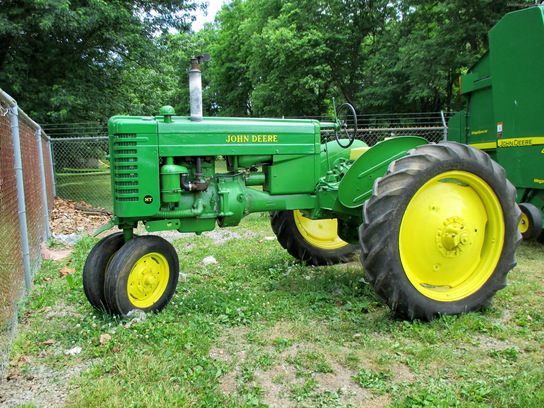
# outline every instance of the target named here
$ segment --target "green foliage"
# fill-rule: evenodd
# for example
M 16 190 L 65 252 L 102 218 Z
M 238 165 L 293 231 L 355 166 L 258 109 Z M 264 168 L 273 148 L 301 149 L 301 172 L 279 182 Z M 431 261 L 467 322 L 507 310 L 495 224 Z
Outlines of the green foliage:
M 459 109 L 463 103 L 457 92 L 457 79 L 487 50 L 487 32 L 505 13 L 534 4 L 532 0 L 513 2 L 506 0 L 399 0 L 395 1 L 379 0 L 361 2 L 340 0 L 234 0 L 224 5 L 214 22 L 197 33 L 189 31 L 192 14 L 198 5 L 189 0 L 179 1 L 165 0 L 104 2 L 100 1 L 4 0 L 0 12 L 0 86 L 18 100 L 23 109 L 39 122 L 58 122 L 105 119 L 115 114 L 154 115 L 162 105 L 171 104 L 181 116 L 188 114 L 187 68 L 189 59 L 203 52 L 211 52 L 213 60 L 202 65 L 205 114 L 224 116 L 317 116 L 330 114 L 331 98 L 352 103 L 359 112 L 378 113 L 449 110 Z
M 447 110 L 458 109 L 462 101 L 455 91 L 458 76 L 466 71 L 487 49 L 487 31 L 506 13 L 533 3 L 529 0 L 513 3 L 506 0 L 495 1 L 413 0 L 357 2 L 336 0 L 273 0 L 237 0 L 224 7 L 216 20 L 216 25 L 207 29 L 218 35 L 209 37 L 208 45 L 214 58 L 207 72 L 210 80 L 212 111 L 222 115 L 289 116 L 315 116 L 327 113 L 327 99 L 334 97 L 350 102 L 361 112 L 402 112 Z
M 242 113 L 266 116 L 319 115 L 327 112 L 327 99 L 340 95 L 344 99 L 353 102 L 357 87 L 361 86 L 360 63 L 367 39 L 392 15 L 387 0 L 373 5 L 362 3 L 358 5 L 352 2 L 307 0 L 295 2 L 283 0 L 267 1 L 249 0 L 244 2 L 234 1 L 218 15 L 217 39 L 210 44 L 214 61 L 209 70 L 216 103 L 221 114 Z
M 189 13 L 197 8 L 196 4 L 188 1 L 156 0 L 149 1 L 121 0 L 113 2 L 106 2 L 99 0 L 45 0 L 3 0 L 0 12 L 0 83 L 35 120 L 55 122 L 86 120 L 102 120 L 116 113 L 126 113 L 137 109 L 143 95 L 165 91 L 161 81 L 162 74 L 153 71 L 161 49 L 154 45 L 156 35 L 169 29 L 187 30 L 191 18 Z
M 369 67 L 370 79 L 368 88 L 361 93 L 361 97 L 369 101 L 374 110 L 387 110 L 388 106 L 384 105 L 385 101 L 391 102 L 391 97 L 398 98 L 399 111 L 431 111 L 459 109 L 462 101 L 455 91 L 457 78 L 476 62 L 488 48 L 487 35 L 490 28 L 507 12 L 514 11 L 514 7 L 523 7 L 523 1 L 515 4 L 506 0 L 497 1 L 493 0 L 469 1 L 446 0 L 435 2 L 424 0 L 401 1 L 398 11 L 400 19 L 390 23 L 386 32 L 378 37 L 377 50 Z M 385 88 L 387 93 L 383 94 Z

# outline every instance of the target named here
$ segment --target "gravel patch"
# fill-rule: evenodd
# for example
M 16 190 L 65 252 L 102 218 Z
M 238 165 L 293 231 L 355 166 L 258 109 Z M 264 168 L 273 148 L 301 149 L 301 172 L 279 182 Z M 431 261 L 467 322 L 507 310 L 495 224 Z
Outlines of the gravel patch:
M 8 376 L 8 378 L 0 383 L 0 407 L 17 407 L 21 405 L 32 403 L 40 407 L 53 408 L 62 407 L 65 405 L 68 394 L 75 389 L 70 383 L 71 378 L 79 376 L 84 371 L 88 369 L 93 362 L 83 361 L 75 366 L 67 368 L 61 371 L 54 370 L 42 364 L 26 365 L 24 361 L 14 365 L 18 368 L 13 368 Z M 20 363 L 24 364 L 20 367 L 18 367 Z

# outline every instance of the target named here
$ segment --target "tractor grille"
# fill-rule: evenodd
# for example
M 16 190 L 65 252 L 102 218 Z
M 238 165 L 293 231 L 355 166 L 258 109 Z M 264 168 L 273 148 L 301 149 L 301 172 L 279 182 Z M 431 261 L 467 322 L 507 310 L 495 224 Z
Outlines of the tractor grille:
M 113 158 L 114 184 L 115 200 L 123 202 L 131 202 L 139 200 L 139 191 L 138 187 L 139 183 L 139 165 L 137 153 L 137 147 L 138 143 L 136 134 L 128 133 L 126 134 L 117 134 L 113 135 Z

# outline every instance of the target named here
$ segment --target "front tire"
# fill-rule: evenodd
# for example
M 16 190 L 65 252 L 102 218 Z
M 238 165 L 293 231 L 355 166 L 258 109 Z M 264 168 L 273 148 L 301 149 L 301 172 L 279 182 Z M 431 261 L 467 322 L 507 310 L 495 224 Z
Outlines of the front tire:
M 520 212 L 515 202 L 516 191 L 506 178 L 504 170 L 486 154 L 469 146 L 450 142 L 443 142 L 437 145 L 422 145 L 390 165 L 386 174 L 375 182 L 372 197 L 364 204 L 363 215 L 364 222 L 360 229 L 361 257 L 367 277 L 376 292 L 396 313 L 405 318 L 429 320 L 441 314 L 452 315 L 473 311 L 490 304 L 495 293 L 506 286 L 506 275 L 516 264 L 515 251 L 522 238 L 518 228 Z
M 271 213 L 271 222 L 272 228 L 280 244 L 294 257 L 298 260 L 303 261 L 310 265 L 326 265 L 346 262 L 360 249 L 355 245 L 349 244 L 338 237 L 337 229 L 337 219 L 314 220 L 304 217 L 301 211 L 295 210 L 293 211 L 277 211 Z
M 128 241 L 114 256 L 107 270 L 104 287 L 105 299 L 109 310 L 114 314 L 125 316 L 131 311 L 137 309 L 147 312 L 160 311 L 167 305 L 175 292 L 179 275 L 179 261 L 174 247 L 166 240 L 157 236 L 140 236 Z
M 84 267 L 82 276 L 85 295 L 92 306 L 98 310 L 107 311 L 107 307 L 104 294 L 104 285 L 106 270 L 116 252 L 123 246 L 124 242 L 123 232 L 117 232 L 101 239 L 92 249 L 87 257 Z

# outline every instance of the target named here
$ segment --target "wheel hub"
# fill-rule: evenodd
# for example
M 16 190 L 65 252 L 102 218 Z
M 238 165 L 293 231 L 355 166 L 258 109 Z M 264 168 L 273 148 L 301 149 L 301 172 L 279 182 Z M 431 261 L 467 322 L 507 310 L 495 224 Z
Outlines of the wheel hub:
M 131 292 L 134 297 L 141 299 L 146 297 L 154 291 L 157 285 L 158 280 L 156 275 L 160 272 L 155 272 L 151 267 L 147 267 L 139 271 L 138 275 L 136 282 L 136 286 L 135 290 Z
M 528 217 L 526 214 L 522 213 L 522 216 L 519 225 L 519 229 L 521 233 L 525 233 L 529 230 L 529 226 L 530 226 Z
M 142 280 L 140 283 L 143 287 L 144 292 L 147 289 L 151 288 L 156 284 L 157 280 L 153 275 L 152 271 L 148 270 L 144 272 L 144 275 Z
M 461 217 L 455 216 L 447 218 L 443 221 L 437 233 L 436 238 L 437 245 L 442 254 L 446 256 L 451 257 L 458 255 L 462 251 L 464 246 L 470 243 L 470 236 L 464 220 Z

